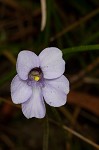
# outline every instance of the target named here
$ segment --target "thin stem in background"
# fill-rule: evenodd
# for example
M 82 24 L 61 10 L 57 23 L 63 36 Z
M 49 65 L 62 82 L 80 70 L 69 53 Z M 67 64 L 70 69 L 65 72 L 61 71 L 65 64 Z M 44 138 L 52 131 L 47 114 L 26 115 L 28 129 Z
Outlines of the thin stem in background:
M 95 148 L 99 149 L 99 145 L 89 139 L 85 137 L 79 133 L 70 128 L 65 125 L 61 125 L 57 122 L 51 119 L 49 119 L 51 122 L 61 127 L 65 130 L 69 132 L 77 137 L 85 142 L 89 144 Z
M 48 150 L 48 146 L 49 136 L 49 121 L 47 116 L 45 119 L 45 120 L 44 124 L 45 122 L 44 126 L 44 130 L 43 143 L 43 150 Z
M 56 125 L 58 125 L 59 127 L 62 127 L 63 129 L 71 133 L 71 134 L 75 135 L 77 137 L 82 140 L 85 141 L 87 143 L 93 146 L 95 148 L 99 149 L 99 145 L 89 139 L 78 133 L 78 132 L 74 131 L 74 130 L 66 126 L 66 125 L 62 125 L 59 123 L 51 119 L 49 119 L 49 121 L 50 121 Z M 7 100 L 3 98 L 0 98 L 0 101 L 2 101 L 7 103 L 11 105 L 21 109 L 21 107 L 17 105 L 13 105 L 13 103 L 8 100 Z M 48 122 L 47 122 L 46 126 L 47 125 L 47 128 L 46 128 L 47 130 L 46 130 L 47 135 L 49 135 L 49 127 L 48 127 Z M 48 136 L 47 136 L 48 139 Z M 48 121 L 48 120 L 47 120 Z M 45 149 L 44 149 L 45 150 Z M 47 150 L 47 149 L 46 150 Z

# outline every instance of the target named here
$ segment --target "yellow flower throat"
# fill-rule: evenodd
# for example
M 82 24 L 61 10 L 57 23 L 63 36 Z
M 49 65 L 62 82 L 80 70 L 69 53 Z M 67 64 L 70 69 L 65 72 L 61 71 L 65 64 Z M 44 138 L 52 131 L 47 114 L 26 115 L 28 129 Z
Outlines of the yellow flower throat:
M 34 80 L 37 81 L 41 80 L 40 79 L 40 77 L 38 76 L 34 76 Z

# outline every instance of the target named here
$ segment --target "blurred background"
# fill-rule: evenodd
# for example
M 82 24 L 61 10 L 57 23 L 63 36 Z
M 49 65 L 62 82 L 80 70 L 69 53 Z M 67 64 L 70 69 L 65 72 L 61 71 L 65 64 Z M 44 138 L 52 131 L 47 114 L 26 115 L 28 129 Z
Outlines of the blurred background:
M 19 0 L 0 0 L 0 150 L 51 150 L 94 150 L 99 149 L 99 146 L 94 143 L 99 144 L 99 44 L 99 0 L 68 0 L 70 1 L 62 0 Z M 23 115 L 21 111 L 21 107 L 12 103 L 10 95 L 10 84 L 12 79 L 16 73 L 16 69 L 15 65 L 17 56 L 20 50 L 26 49 L 31 50 L 38 54 L 46 47 L 52 46 L 60 48 L 63 52 L 63 56 L 66 62 L 66 67 L 65 76 L 69 79 L 70 83 L 70 87 L 71 91 L 68 95 L 68 100 L 66 105 L 62 107 L 58 108 L 48 107 L 50 106 L 46 105 L 47 109 L 47 116 L 43 119 L 37 119 L 33 118 L 28 120 Z M 78 133 L 84 137 L 82 138 L 78 136 L 80 135 L 75 135 L 74 131 Z M 88 144 L 87 138 L 90 140 Z

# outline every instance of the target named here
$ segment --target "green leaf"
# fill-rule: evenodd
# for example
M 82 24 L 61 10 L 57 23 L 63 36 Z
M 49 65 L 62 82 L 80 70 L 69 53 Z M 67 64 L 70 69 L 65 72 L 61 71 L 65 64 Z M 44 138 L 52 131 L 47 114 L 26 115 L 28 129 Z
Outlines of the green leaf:
M 68 53 L 70 53 L 81 52 L 86 51 L 99 50 L 99 44 L 95 44 L 97 45 L 84 45 L 76 47 L 67 48 L 62 50 L 64 55 Z

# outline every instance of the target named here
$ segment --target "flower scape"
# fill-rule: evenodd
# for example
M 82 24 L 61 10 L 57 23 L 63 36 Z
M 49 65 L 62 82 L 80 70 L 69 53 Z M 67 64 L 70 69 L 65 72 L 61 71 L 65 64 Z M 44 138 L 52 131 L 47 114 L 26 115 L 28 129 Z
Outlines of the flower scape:
M 42 118 L 46 115 L 46 110 L 44 101 L 51 106 L 56 107 L 57 107 L 61 106 L 65 104 L 67 100 L 67 95 L 69 92 L 69 82 L 68 80 L 63 74 L 65 70 L 65 62 L 62 57 L 62 53 L 60 49 L 53 47 L 49 47 L 51 48 L 45 48 L 38 56 L 33 52 L 28 50 L 24 50 L 19 53 L 18 56 L 16 66 L 17 74 L 13 79 L 11 83 L 11 93 L 12 101 L 16 104 L 21 104 L 22 106 L 22 111 L 26 118 L 31 118 L 33 117 L 38 118 Z

